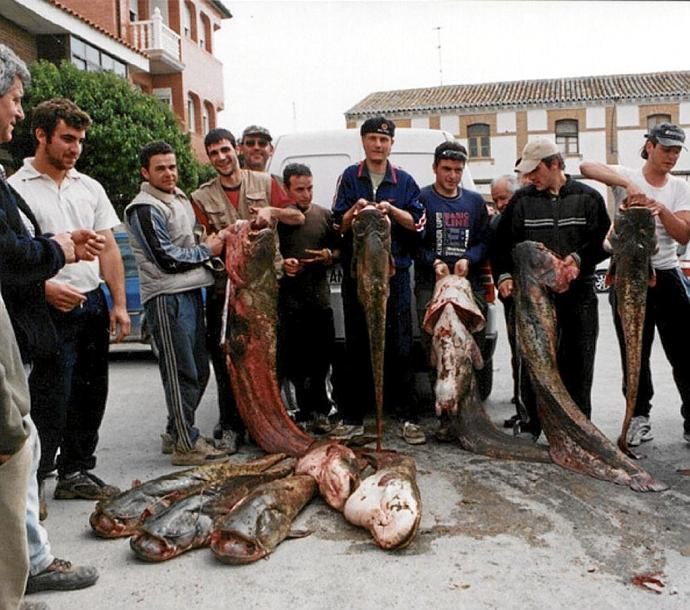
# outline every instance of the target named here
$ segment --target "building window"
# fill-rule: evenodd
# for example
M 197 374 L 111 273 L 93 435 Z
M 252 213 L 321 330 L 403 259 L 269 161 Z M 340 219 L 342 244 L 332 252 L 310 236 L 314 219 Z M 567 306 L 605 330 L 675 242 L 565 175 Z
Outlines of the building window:
M 204 104 L 202 114 L 202 133 L 205 134 L 210 130 L 210 121 L 209 112 L 208 108 L 206 104 Z
M 195 108 L 194 100 L 191 94 L 188 94 L 187 101 L 187 123 L 188 131 L 192 133 L 196 131 L 195 126 L 196 121 Z
M 671 116 L 667 114 L 652 114 L 647 117 L 647 126 L 648 130 L 650 130 L 657 125 L 663 123 L 671 123 Z
M 192 34 L 192 19 L 191 10 L 188 4 L 185 2 L 183 3 L 182 22 L 182 32 L 184 36 L 191 38 Z
M 153 95 L 159 99 L 162 102 L 171 108 L 172 108 L 172 88 L 157 88 L 153 90 Z
M 138 21 L 138 0 L 129 0 L 129 18 L 131 23 Z
M 490 128 L 488 124 L 477 123 L 468 126 L 467 132 L 468 134 L 468 140 L 469 156 L 472 157 L 488 158 L 491 156 L 490 139 Z
M 75 37 L 70 37 L 71 60 L 74 65 L 81 70 L 93 72 L 99 72 L 106 71 L 113 72 L 119 76 L 123 77 L 127 77 L 127 69 L 125 64 L 95 47 Z
M 212 53 L 212 31 L 211 22 L 208 16 L 203 13 L 200 13 L 199 46 L 203 48 L 210 53 Z
M 570 119 L 556 121 L 555 125 L 556 143 L 561 153 L 565 155 L 571 155 L 579 153 L 578 121 Z

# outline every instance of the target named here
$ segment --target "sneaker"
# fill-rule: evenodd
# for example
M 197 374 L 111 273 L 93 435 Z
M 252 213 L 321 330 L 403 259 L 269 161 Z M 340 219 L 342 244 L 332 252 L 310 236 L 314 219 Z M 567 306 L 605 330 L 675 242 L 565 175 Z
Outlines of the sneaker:
M 79 471 L 59 478 L 54 493 L 54 499 L 75 499 L 98 500 L 106 500 L 120 494 L 120 489 L 114 486 L 109 485 L 99 478 L 87 471 Z
M 509 429 L 513 429 L 516 423 L 520 422 L 520 417 L 517 413 L 511 417 L 507 419 L 505 419 L 503 423 L 503 427 Z
M 348 440 L 354 437 L 364 435 L 364 425 L 353 425 L 340 422 L 329 434 L 329 438 L 336 440 Z
M 311 421 L 311 429 L 312 433 L 317 434 L 326 434 L 330 432 L 334 429 L 334 426 L 329 419 L 328 416 L 322 413 L 315 413 Z
M 426 443 L 426 436 L 421 426 L 408 421 L 406 421 L 399 427 L 398 435 L 411 445 L 418 445 Z
M 221 431 L 222 433 L 221 438 L 215 441 L 214 445 L 216 449 L 223 452 L 227 455 L 232 455 L 238 451 L 239 435 L 231 429 Z
M 223 432 L 223 429 L 221 424 L 219 420 L 214 427 L 213 432 L 213 439 L 217 440 L 221 440 Z
M 651 441 L 654 438 L 651 430 L 650 418 L 643 416 L 635 416 L 631 420 L 627 435 L 627 444 L 632 447 L 638 446 L 643 442 Z
M 39 494 L 39 521 L 46 521 L 48 514 L 47 503 L 45 493 L 45 481 L 41 480 L 38 484 Z
M 172 436 L 168 433 L 163 433 L 160 435 L 161 439 L 161 453 L 165 455 L 172 455 L 174 448 L 174 441 Z
M 196 442 L 194 448 L 190 451 L 182 451 L 175 447 L 171 460 L 172 465 L 181 466 L 186 466 L 203 465 L 211 462 L 220 461 L 227 459 L 227 453 L 217 449 L 210 444 L 205 438 L 199 437 Z
M 541 434 L 541 430 L 535 431 L 533 427 L 531 427 L 529 423 L 525 423 L 518 419 L 516 423 L 513 428 L 513 436 L 519 438 L 536 442 Z
M 447 418 L 441 418 L 439 421 L 439 425 L 434 434 L 435 439 L 439 442 L 444 443 L 451 442 L 455 440 L 455 436 L 452 430 L 451 421 Z
M 26 585 L 25 593 L 30 594 L 47 590 L 73 590 L 85 588 L 94 584 L 97 580 L 99 576 L 95 567 L 89 566 L 74 566 L 68 561 L 61 559 L 55 558 L 51 564 L 44 570 L 38 574 L 29 576 Z
M 19 606 L 19 610 L 49 610 L 49 606 L 45 602 L 39 601 L 35 601 L 35 602 L 23 600 Z

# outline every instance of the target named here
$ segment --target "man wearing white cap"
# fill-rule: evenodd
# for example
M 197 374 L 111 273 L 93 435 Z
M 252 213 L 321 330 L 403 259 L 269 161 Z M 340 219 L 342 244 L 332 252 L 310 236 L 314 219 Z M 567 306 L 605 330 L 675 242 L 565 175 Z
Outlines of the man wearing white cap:
M 530 181 L 531 185 L 519 190 L 507 206 L 496 229 L 494 262 L 500 296 L 505 299 L 512 297 L 513 285 L 512 275 L 513 267 L 511 254 L 515 244 L 528 240 L 539 242 L 562 257 L 565 263 L 577 267 L 578 272 L 567 291 L 554 297 L 557 317 L 558 348 L 557 359 L 559 371 L 565 386 L 576 404 L 588 418 L 591 414 L 591 392 L 598 325 L 597 297 L 594 290 L 594 272 L 596 264 L 607 257 L 602 245 L 610 224 L 604 201 L 597 191 L 565 174 L 564 161 L 557 146 L 548 139 L 540 138 L 528 143 L 523 150 L 521 160 L 516 169 Z M 531 420 L 522 426 L 522 430 L 538 437 L 540 429 L 534 404 L 526 404 Z
M 583 161 L 580 167 L 582 174 L 612 187 L 616 202 L 624 212 L 626 196 L 642 193 L 649 198 L 640 204 L 651 209 L 656 218 L 656 234 L 658 249 L 651 260 L 656 276 L 656 284 L 648 289 L 643 338 L 640 384 L 633 418 L 628 433 L 628 444 L 634 447 L 653 438 L 649 416 L 653 391 L 649 359 L 656 325 L 682 401 L 681 412 L 684 419 L 684 439 L 690 443 L 690 360 L 686 354 L 690 340 L 690 303 L 684 286 L 677 254 L 677 245 L 690 242 L 690 185 L 684 180 L 670 174 L 684 148 L 685 132 L 678 125 L 663 123 L 655 126 L 645 136 L 646 140 L 640 156 L 645 160 L 643 167 L 635 170 L 620 166 L 610 166 L 593 162 Z M 610 297 L 624 371 L 626 367 L 623 331 L 617 311 L 615 291 L 610 291 Z M 626 393 L 624 372 L 622 391 Z

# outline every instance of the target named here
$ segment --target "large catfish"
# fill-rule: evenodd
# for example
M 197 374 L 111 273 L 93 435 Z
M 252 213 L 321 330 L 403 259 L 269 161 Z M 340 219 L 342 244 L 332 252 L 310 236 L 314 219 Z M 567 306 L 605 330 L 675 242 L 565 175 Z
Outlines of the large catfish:
M 375 473 L 365 478 L 360 485 L 346 501 L 343 513 L 346 519 L 351 523 L 369 530 L 375 542 L 382 548 L 388 550 L 403 548 L 407 546 L 415 536 L 421 519 L 422 511 L 421 497 L 416 481 L 416 468 L 414 460 L 409 456 L 387 451 L 381 452 L 369 453 L 363 452 L 362 456 L 376 469 Z
M 235 565 L 248 564 L 268 556 L 291 532 L 292 523 L 301 510 L 313 497 L 317 488 L 315 480 L 309 475 L 296 475 L 261 485 L 250 493 L 234 507 L 232 511 L 218 521 L 214 529 L 211 539 L 211 548 L 216 558 L 222 562 Z M 306 535 L 301 532 L 292 534 L 292 537 Z
M 367 206 L 358 212 L 352 223 L 353 245 L 352 271 L 357 279 L 357 294 L 366 318 L 369 340 L 370 353 L 375 392 L 377 449 L 380 450 L 383 431 L 384 356 L 385 349 L 386 309 L 389 292 L 389 281 L 391 273 L 391 233 L 390 218 L 373 206 Z
M 472 334 L 482 329 L 485 323 L 484 317 L 475 302 L 469 280 L 450 273 L 436 281 L 433 297 L 428 306 L 422 326 L 424 331 L 433 335 L 431 360 L 437 371 L 435 391 L 437 417 L 445 413 L 449 415 L 461 446 L 466 450 L 496 458 L 547 462 L 551 461 L 545 448 L 528 441 L 505 434 L 497 429 L 486 413 L 479 395 L 475 371 L 483 366 L 483 359 Z
M 335 509 L 342 512 L 345 502 L 360 483 L 360 471 L 355 453 L 350 448 L 336 442 L 330 441 L 313 447 L 309 452 L 298 461 L 295 467 L 295 474 L 304 474 L 312 476 L 319 486 L 319 491 L 324 500 Z
M 549 453 L 554 462 L 567 469 L 601 479 L 628 486 L 636 491 L 659 491 L 667 488 L 622 452 L 587 419 L 574 402 L 565 387 L 558 371 L 556 352 L 556 316 L 553 300 L 553 292 L 564 292 L 573 278 L 570 266 L 566 266 L 558 256 L 536 242 L 526 241 L 517 245 L 513 252 L 516 271 L 514 276 L 516 325 L 521 354 L 527 366 L 536 395 L 538 412 L 543 429 L 549 442 Z
M 646 311 L 646 302 L 648 287 L 653 278 L 651 266 L 651 258 L 656 248 L 655 221 L 649 209 L 642 207 L 630 207 L 625 211 L 619 212 L 614 219 L 614 231 L 611 236 L 614 264 L 614 288 L 616 292 L 617 308 L 623 329 L 625 346 L 626 380 L 626 411 L 618 445 L 623 452 L 635 458 L 627 445 L 627 433 L 637 400 L 641 365 L 642 338 Z
M 225 480 L 218 484 L 205 489 L 200 493 L 177 502 L 159 514 L 146 519 L 137 529 L 130 539 L 130 546 L 136 555 L 145 561 L 160 562 L 176 557 L 187 551 L 209 545 L 214 523 L 220 518 L 232 510 L 236 504 L 261 484 L 290 475 L 294 465 L 294 459 L 284 466 L 279 465 L 262 473 L 242 475 Z
M 278 280 L 275 265 L 276 239 L 275 232 L 269 228 L 254 229 L 249 221 L 240 220 L 226 230 L 226 266 L 228 277 L 226 312 L 226 327 L 224 339 L 227 364 L 238 409 L 252 437 L 261 448 L 270 453 L 284 453 L 294 456 L 304 455 L 315 439 L 302 431 L 290 418 L 281 397 L 276 375 L 276 339 Z
M 109 500 L 99 501 L 90 517 L 90 523 L 96 535 L 106 538 L 126 537 L 132 535 L 136 529 L 146 518 L 159 513 L 174 503 L 230 477 L 263 472 L 286 457 L 279 454 L 266 456 L 250 462 L 240 464 L 222 463 L 210 464 L 172 473 L 147 481 L 121 493 Z

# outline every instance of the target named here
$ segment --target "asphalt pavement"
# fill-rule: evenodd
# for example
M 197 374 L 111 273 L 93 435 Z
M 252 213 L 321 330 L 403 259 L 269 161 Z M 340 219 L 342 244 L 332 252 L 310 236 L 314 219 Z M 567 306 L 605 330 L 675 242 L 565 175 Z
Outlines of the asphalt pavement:
M 97 565 L 101 575 L 97 585 L 83 591 L 42 593 L 30 597 L 47 602 L 53 610 L 81 608 L 127 609 L 256 608 L 598 608 L 690 608 L 690 478 L 680 471 L 690 468 L 690 444 L 683 442 L 679 397 L 657 336 L 652 357 L 655 388 L 652 415 L 654 440 L 643 445 L 644 467 L 671 487 L 666 492 L 645 494 L 569 472 L 554 465 L 493 460 L 430 440 L 426 445 L 409 449 L 397 437 L 390 421 L 384 446 L 409 451 L 416 459 L 424 513 L 416 539 L 405 551 L 385 552 L 374 545 L 366 531 L 353 527 L 320 499 L 314 499 L 295 522 L 295 528 L 312 530 L 309 537 L 284 541 L 269 558 L 245 567 L 226 566 L 216 561 L 208 549 L 201 549 L 162 564 L 147 564 L 135 559 L 127 540 L 101 540 L 92 534 L 88 521 L 93 502 L 52 500 L 53 481 L 48 482 L 49 514 L 46 524 L 55 555 L 75 562 Z M 110 483 L 123 487 L 175 470 L 159 449 L 165 407 L 156 363 L 145 350 L 132 354 L 119 353 L 112 359 L 110 396 L 99 446 L 96 473 Z M 593 395 L 593 421 L 610 439 L 616 439 L 624 412 L 619 354 L 607 301 L 600 295 L 600 328 Z M 485 407 L 497 424 L 513 413 L 508 349 L 502 322 L 494 365 L 494 389 Z M 216 391 L 213 379 L 198 411 L 199 428 L 209 435 L 217 418 Z M 240 462 L 261 453 L 254 447 L 245 447 L 234 459 Z M 659 581 L 655 592 L 632 583 L 644 581 L 647 575 Z M 434 419 L 425 420 L 429 434 L 434 428 Z

